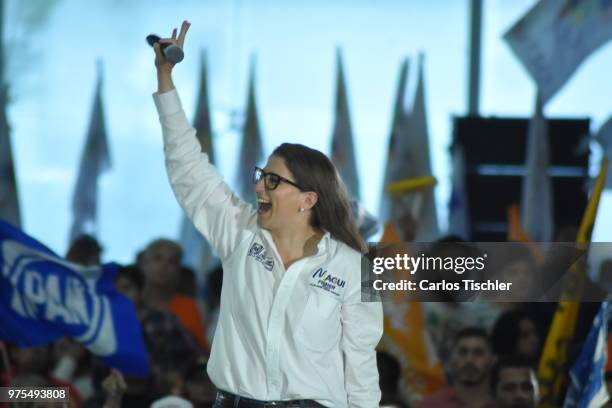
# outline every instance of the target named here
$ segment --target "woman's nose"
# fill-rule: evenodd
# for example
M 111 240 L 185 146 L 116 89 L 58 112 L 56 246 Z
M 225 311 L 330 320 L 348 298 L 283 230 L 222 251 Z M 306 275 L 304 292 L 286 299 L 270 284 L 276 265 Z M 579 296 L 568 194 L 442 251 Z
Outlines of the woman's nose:
M 255 184 L 255 192 L 260 193 L 265 191 L 264 183 L 262 179 Z

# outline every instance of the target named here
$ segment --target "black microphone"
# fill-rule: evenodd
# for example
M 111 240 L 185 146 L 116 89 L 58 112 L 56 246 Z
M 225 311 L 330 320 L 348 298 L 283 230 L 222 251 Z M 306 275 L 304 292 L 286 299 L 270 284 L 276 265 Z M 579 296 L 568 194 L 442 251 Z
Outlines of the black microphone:
M 160 47 L 167 61 L 173 64 L 176 64 L 182 61 L 184 57 L 184 52 L 177 44 L 160 43 Z M 152 46 L 160 41 L 160 37 L 154 34 L 151 34 L 146 37 L 146 40 L 150 46 Z

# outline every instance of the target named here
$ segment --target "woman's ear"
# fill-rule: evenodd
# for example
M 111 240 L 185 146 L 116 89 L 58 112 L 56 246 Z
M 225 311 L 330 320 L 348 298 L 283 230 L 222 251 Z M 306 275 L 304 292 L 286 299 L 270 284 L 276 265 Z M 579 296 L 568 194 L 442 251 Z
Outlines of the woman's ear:
M 305 194 L 304 208 L 306 209 L 310 209 L 317 203 L 318 199 L 318 194 L 315 192 L 310 191 L 310 192 L 303 193 Z

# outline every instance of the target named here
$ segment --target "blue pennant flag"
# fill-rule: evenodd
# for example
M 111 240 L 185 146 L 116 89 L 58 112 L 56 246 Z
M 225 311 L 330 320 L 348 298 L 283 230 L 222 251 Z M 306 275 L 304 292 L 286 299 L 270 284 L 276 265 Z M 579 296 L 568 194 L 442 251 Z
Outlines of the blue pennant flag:
M 604 406 L 610 398 L 607 392 L 604 374 L 607 360 L 607 343 L 612 327 L 612 304 L 610 298 L 602 304 L 584 344 L 581 352 L 570 372 L 571 383 L 563 407 L 567 408 L 574 407 L 583 408 L 598 408 Z
M 74 338 L 110 366 L 128 375 L 145 376 L 149 374 L 148 357 L 136 311 L 131 301 L 117 292 L 113 283 L 117 268 L 117 264 L 108 264 L 101 266 L 85 267 L 71 263 L 59 257 L 43 245 L 7 223 L 0 221 L 0 333 L 0 339 L 13 343 L 18 347 L 28 347 L 50 343 L 64 337 Z

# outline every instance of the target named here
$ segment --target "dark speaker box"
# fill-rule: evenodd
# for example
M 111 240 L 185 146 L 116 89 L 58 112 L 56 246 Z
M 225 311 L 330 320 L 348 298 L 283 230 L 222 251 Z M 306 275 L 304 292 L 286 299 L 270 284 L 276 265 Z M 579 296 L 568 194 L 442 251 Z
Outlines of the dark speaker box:
M 462 146 L 465 157 L 466 179 L 470 219 L 471 237 L 473 241 L 505 241 L 507 234 L 507 208 L 514 203 L 520 203 L 523 177 L 525 173 L 526 145 L 529 119 L 510 118 L 455 117 L 453 129 L 453 143 Z M 578 227 L 587 203 L 587 192 L 589 152 L 583 141 L 589 131 L 590 119 L 548 119 L 548 128 L 551 166 L 550 170 L 553 192 L 555 232 L 560 233 L 565 229 Z

